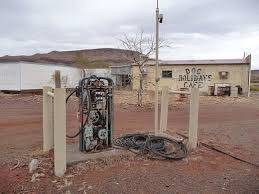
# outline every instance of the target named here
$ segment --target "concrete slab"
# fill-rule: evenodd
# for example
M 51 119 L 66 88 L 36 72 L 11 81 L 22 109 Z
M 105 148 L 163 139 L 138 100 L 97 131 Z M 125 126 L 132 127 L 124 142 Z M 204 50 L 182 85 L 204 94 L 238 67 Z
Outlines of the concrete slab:
M 171 131 L 176 131 L 174 129 L 170 129 L 168 130 L 167 130 L 164 132 L 159 133 L 158 135 L 164 137 L 176 140 L 177 141 L 181 142 L 185 140 L 183 137 L 174 132 Z
M 101 152 L 92 153 L 82 152 L 79 151 L 78 145 L 77 143 L 75 144 L 67 144 L 67 165 L 77 164 L 77 163 L 91 160 L 95 160 L 115 157 L 121 157 L 123 156 L 128 157 L 134 155 L 132 152 L 125 150 L 121 149 L 111 148 Z

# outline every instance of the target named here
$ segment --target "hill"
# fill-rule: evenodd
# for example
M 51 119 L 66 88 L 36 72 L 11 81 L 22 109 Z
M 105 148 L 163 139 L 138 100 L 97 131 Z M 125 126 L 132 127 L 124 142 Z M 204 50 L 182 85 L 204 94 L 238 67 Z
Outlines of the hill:
M 102 48 L 98 49 L 87 49 L 83 50 L 65 51 L 53 51 L 48 53 L 42 54 L 36 54 L 29 56 L 21 55 L 23 56 L 11 56 L 5 55 L 7 56 L 0 57 L 0 62 L 16 62 L 23 61 L 39 63 L 59 63 L 66 64 L 70 66 L 82 67 L 87 63 L 91 64 L 93 66 L 105 66 L 110 65 L 108 66 L 114 65 L 114 66 L 118 65 L 129 64 L 131 63 L 124 57 L 129 50 L 118 49 L 108 48 Z

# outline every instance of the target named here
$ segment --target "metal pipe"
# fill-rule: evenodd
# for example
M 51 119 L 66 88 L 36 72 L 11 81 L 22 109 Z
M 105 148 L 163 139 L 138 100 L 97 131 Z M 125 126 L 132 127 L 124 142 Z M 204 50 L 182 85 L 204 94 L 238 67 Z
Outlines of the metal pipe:
M 159 123 L 158 102 L 158 84 L 159 80 L 158 73 L 158 67 L 159 49 L 158 51 L 159 47 L 159 15 L 158 0 L 157 0 L 156 17 L 156 59 L 155 76 L 155 134 L 157 134 L 159 129 Z
M 251 55 L 247 56 L 249 57 L 249 62 L 248 77 L 248 92 L 247 96 L 250 97 L 251 95 Z
M 192 93 L 188 91 L 179 91 L 169 90 L 169 93 L 176 94 L 186 94 L 190 95 Z

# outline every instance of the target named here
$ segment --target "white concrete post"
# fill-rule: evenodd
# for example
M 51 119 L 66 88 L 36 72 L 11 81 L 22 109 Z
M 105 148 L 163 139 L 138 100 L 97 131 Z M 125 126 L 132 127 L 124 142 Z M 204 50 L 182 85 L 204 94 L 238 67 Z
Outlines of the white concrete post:
M 197 148 L 198 138 L 198 121 L 199 103 L 199 89 L 197 88 L 193 88 L 191 89 L 190 106 L 190 110 L 189 115 L 190 113 L 189 120 L 189 147 L 190 149 L 194 149 Z
M 63 176 L 66 170 L 66 92 L 64 88 L 57 88 L 55 89 L 54 90 L 54 169 L 55 175 L 60 177 Z
M 47 93 L 52 91 L 52 88 L 50 87 L 43 87 L 43 150 L 44 152 L 48 151 L 53 148 L 54 144 L 54 138 L 53 121 L 53 99 Z
M 167 130 L 168 114 L 168 103 L 169 99 L 168 90 L 169 90 L 168 86 L 165 86 L 163 87 L 162 88 L 161 104 L 161 108 L 160 125 L 160 133 L 162 133 L 166 131 Z

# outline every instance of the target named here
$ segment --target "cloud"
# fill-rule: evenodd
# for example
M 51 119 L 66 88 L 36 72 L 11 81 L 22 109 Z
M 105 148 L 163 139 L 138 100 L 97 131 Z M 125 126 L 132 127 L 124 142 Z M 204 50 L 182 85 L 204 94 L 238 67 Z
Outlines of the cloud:
M 173 33 L 169 35 L 174 41 L 172 48 L 168 49 L 161 49 L 161 57 L 165 59 L 208 59 L 231 58 L 242 58 L 244 53 L 252 53 L 252 65 L 253 69 L 258 68 L 258 62 L 259 58 L 258 54 L 259 48 L 257 42 L 254 40 L 259 40 L 259 31 L 255 32 L 245 31 L 241 33 L 227 33 L 222 35 L 218 34 L 212 34 L 210 35 L 193 33 L 187 33 L 181 34 L 177 33 Z
M 192 32 L 207 33 L 226 33 L 234 31 L 239 31 L 243 29 L 251 26 L 256 25 L 258 30 L 258 23 L 259 11 L 258 13 L 259 6 L 259 2 L 256 0 L 249 0 L 245 1 L 241 0 L 230 0 L 226 1 L 222 0 L 206 0 L 192 1 L 188 0 L 183 3 L 180 1 L 175 1 L 177 2 L 175 6 L 170 7 L 170 10 L 175 10 L 167 13 L 170 20 L 168 25 L 165 29 L 170 31 L 172 29 L 177 32 L 184 32 L 188 33 Z
M 117 0 L 77 0 L 73 1 L 69 0 L 46 0 L 42 1 L 28 0 L 12 0 L 4 1 L 2 0 L 0 8 L 0 38 L 1 44 L 0 51 L 0 55 L 6 55 L 31 54 L 39 52 L 47 52 L 53 50 L 63 50 L 80 49 L 104 47 L 117 47 L 118 43 L 116 38 L 125 33 L 134 33 L 142 28 L 146 33 L 153 34 L 155 28 L 154 24 L 156 1 L 144 0 L 125 0 L 121 1 Z M 161 50 L 161 57 L 165 59 L 216 58 L 241 58 L 244 52 L 251 52 L 253 56 L 253 67 L 259 69 L 259 45 L 255 44 L 258 39 L 259 29 L 259 0 L 195 0 L 173 0 L 160 0 L 160 9 L 164 16 L 164 22 L 161 26 L 161 35 L 173 42 L 172 48 Z

